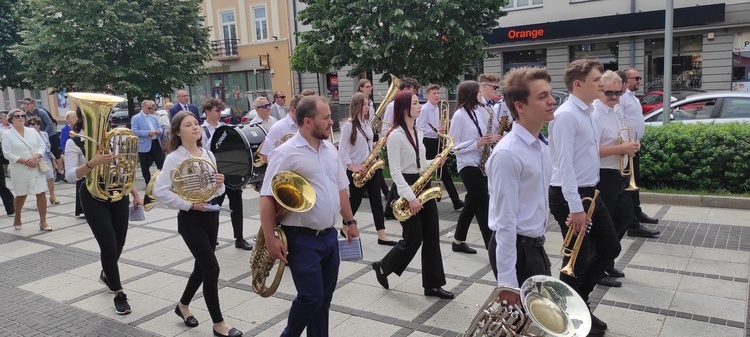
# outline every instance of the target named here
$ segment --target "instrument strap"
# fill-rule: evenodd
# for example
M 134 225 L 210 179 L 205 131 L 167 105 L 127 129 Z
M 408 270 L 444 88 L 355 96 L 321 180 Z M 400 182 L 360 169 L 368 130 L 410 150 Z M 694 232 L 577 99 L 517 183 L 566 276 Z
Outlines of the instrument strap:
M 418 132 L 415 124 L 414 129 L 413 127 L 415 138 L 413 142 L 407 136 L 407 138 L 414 149 L 416 154 L 415 159 L 416 157 L 416 164 L 418 169 L 421 169 L 420 154 L 419 149 Z M 409 130 L 405 130 L 406 133 Z
M 475 126 L 479 134 L 480 138 L 483 137 L 483 134 L 479 125 L 477 115 L 476 117 L 476 113 L 474 110 L 468 111 L 465 110 L 471 119 Z

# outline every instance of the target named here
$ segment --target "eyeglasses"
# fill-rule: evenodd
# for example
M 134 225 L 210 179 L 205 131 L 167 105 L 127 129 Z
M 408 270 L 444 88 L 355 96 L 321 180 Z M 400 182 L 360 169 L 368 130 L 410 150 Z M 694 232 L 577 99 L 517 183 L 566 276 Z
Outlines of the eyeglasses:
M 261 105 L 260 108 L 266 109 L 270 108 L 272 104 L 263 104 L 265 105 Z
M 278 98 L 284 99 L 287 97 L 285 96 L 278 96 Z
M 482 83 L 482 85 L 489 86 L 493 88 L 494 90 L 498 90 L 500 87 L 499 85 L 495 85 L 487 83 Z
M 25 120 L 26 116 L 27 115 L 21 115 L 17 114 L 12 117 L 17 118 L 24 118 Z
M 604 95 L 610 98 L 618 97 L 623 95 L 623 91 L 617 91 L 605 90 L 607 91 L 603 91 Z
M 364 88 L 369 88 L 367 89 L 372 88 L 371 84 L 370 86 L 364 86 Z
M 642 77 L 638 76 L 634 77 L 627 77 L 630 79 L 635 79 L 637 81 L 641 81 L 642 79 Z
M 149 110 L 153 110 L 156 108 L 154 107 L 150 107 L 145 109 Z
M 38 126 L 41 124 L 37 122 L 31 122 L 27 124 L 30 126 Z

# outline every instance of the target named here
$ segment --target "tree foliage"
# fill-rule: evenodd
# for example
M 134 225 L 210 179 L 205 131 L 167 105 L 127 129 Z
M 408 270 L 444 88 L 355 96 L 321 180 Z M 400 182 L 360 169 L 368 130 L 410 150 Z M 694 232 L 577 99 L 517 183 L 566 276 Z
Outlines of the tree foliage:
M 427 0 L 423 1 L 403 0 L 301 0 L 308 6 L 299 13 L 299 21 L 311 26 L 313 30 L 298 33 L 301 42 L 295 49 L 292 59 L 292 66 L 296 71 L 327 72 L 333 68 L 352 67 L 349 75 L 354 77 L 365 71 L 395 75 L 399 77 L 410 76 L 424 83 L 435 83 L 444 85 L 455 84 L 468 66 L 482 61 L 488 54 L 482 49 L 485 45 L 483 34 L 490 33 L 499 18 L 507 14 L 500 9 L 507 4 L 507 0 Z
M 132 96 L 152 97 L 157 93 L 170 93 L 173 88 L 198 82 L 203 76 L 203 63 L 210 60 L 213 54 L 208 39 L 209 28 L 204 28 L 200 23 L 203 19 L 199 13 L 201 0 L 30 0 L 30 16 L 23 20 L 22 43 L 13 48 L 24 67 L 22 73 L 36 88 L 66 88 L 70 91 L 125 92 L 132 101 Z
M 22 41 L 17 28 L 21 26 L 21 18 L 27 14 L 28 6 L 26 0 L 4 0 L 0 2 L 0 31 L 0 90 L 7 87 L 20 88 L 27 88 L 30 86 L 23 81 L 23 77 L 19 73 L 21 66 L 20 62 L 17 57 L 10 52 L 10 47 Z

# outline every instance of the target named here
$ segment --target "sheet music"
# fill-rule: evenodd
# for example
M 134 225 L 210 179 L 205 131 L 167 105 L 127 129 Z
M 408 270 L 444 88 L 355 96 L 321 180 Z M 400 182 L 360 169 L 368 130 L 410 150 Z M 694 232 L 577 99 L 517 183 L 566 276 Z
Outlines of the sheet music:
M 339 247 L 340 260 L 345 261 L 351 261 L 360 260 L 363 258 L 363 254 L 361 242 L 359 237 L 355 237 L 350 244 L 346 238 L 342 238 L 338 239 Z
M 132 221 L 143 221 L 145 220 L 145 216 L 144 207 L 142 206 L 136 206 L 132 205 L 129 209 L 129 220 Z

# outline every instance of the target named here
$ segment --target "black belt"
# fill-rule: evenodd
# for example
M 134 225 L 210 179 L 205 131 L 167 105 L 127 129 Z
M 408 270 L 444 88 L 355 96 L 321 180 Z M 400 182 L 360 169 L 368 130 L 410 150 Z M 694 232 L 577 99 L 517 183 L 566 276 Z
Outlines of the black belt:
M 290 226 L 285 225 L 281 225 L 281 226 L 284 231 L 288 231 L 298 233 L 309 235 L 318 236 L 322 236 L 326 235 L 329 231 L 333 229 L 333 227 L 329 227 L 325 229 L 321 230 L 317 230 L 306 227 Z
M 579 194 L 587 196 L 593 196 L 594 193 L 596 189 L 596 187 L 578 187 L 578 190 Z M 560 191 L 563 189 L 559 186 L 550 186 L 551 189 L 554 189 L 558 191 Z
M 543 246 L 545 242 L 545 237 L 543 236 L 537 238 L 533 238 L 520 235 L 517 235 L 517 243 L 519 244 L 531 246 L 535 248 L 538 248 Z

